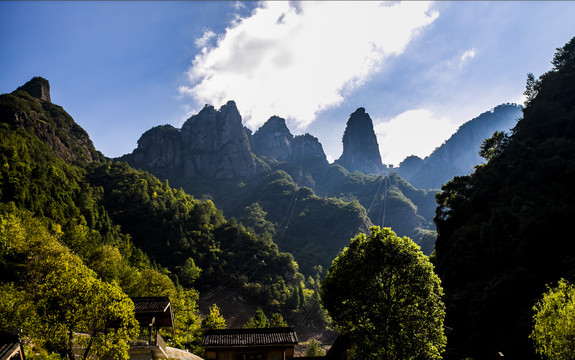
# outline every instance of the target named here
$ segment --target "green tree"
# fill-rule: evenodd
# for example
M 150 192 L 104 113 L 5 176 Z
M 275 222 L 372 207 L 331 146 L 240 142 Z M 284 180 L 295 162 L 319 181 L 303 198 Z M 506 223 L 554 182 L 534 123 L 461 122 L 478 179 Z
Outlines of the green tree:
M 184 263 L 180 270 L 179 279 L 184 286 L 191 287 L 195 281 L 199 278 L 201 273 L 201 269 L 197 266 L 192 258 L 188 258 Z
M 540 88 L 540 83 L 535 77 L 532 73 L 528 73 L 526 83 L 526 89 L 523 94 L 524 95 L 526 96 L 525 106 L 528 106 L 535 98 Z
M 357 235 L 332 263 L 321 286 L 323 303 L 339 330 L 350 335 L 355 344 L 354 359 L 393 359 L 440 358 L 446 343 L 443 327 L 445 309 L 441 298 L 443 293 L 439 277 L 434 273 L 432 264 L 413 241 L 406 237 L 401 238 L 388 228 L 372 227 L 369 237 L 364 234 Z
M 201 341 L 201 320 L 198 311 L 198 303 L 199 296 L 198 292 L 193 289 L 186 289 L 182 287 L 178 287 L 176 297 L 171 299 L 174 315 L 174 330 L 165 331 L 162 335 L 172 347 L 190 350 L 195 353 L 199 353 L 199 345 Z
M 271 318 L 269 322 L 269 326 L 272 327 L 287 327 L 289 326 L 287 322 L 284 320 L 283 316 L 279 313 L 274 313 Z
M 551 360 L 568 359 L 575 359 L 575 353 L 575 317 L 575 286 L 561 278 L 556 288 L 549 288 L 533 309 L 535 313 L 533 317 L 534 321 L 533 331 L 530 336 L 534 342 L 537 353 Z
M 312 339 L 308 347 L 305 352 L 305 356 L 308 357 L 315 357 L 324 356 L 325 354 L 320 345 L 315 339 Z
M 1 286 L 13 294 L 11 298 L 2 296 L 2 307 L 13 302 L 17 309 L 25 309 L 20 315 L 22 323 L 16 325 L 23 330 L 23 335 L 31 338 L 34 343 L 45 346 L 48 350 L 73 359 L 73 351 L 80 349 L 82 358 L 97 357 L 108 357 L 120 359 L 128 359 L 128 340 L 138 335 L 139 326 L 134 317 L 134 304 L 118 285 L 104 282 L 97 278 L 95 273 L 86 266 L 79 257 L 73 254 L 54 237 L 49 232 L 43 223 L 26 212 L 0 216 L 0 242 L 6 245 L 10 250 L 3 262 L 10 263 L 14 262 L 12 267 L 18 280 L 18 289 L 10 289 L 5 285 Z
M 220 313 L 219 307 L 215 303 L 210 307 L 208 316 L 202 320 L 201 325 L 202 329 L 226 329 L 226 321 L 224 317 Z
M 509 136 L 505 132 L 499 131 L 495 131 L 491 138 L 485 139 L 482 143 L 480 148 L 479 155 L 489 161 L 501 155 L 509 143 Z
M 244 326 L 244 328 L 265 328 L 270 327 L 269 322 L 262 309 L 258 308 L 255 313 L 247 322 Z

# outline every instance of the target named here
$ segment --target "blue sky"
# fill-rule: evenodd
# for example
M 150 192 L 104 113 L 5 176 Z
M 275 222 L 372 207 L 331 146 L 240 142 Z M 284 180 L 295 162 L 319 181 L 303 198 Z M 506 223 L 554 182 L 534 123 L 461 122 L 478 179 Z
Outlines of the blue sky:
M 554 51 L 575 36 L 575 2 L 566 1 L 392 2 L 233 2 L 218 1 L 132 2 L 67 1 L 15 2 L 0 1 L 0 93 L 11 92 L 34 76 L 41 76 L 50 80 L 52 101 L 64 107 L 90 135 L 97 149 L 112 158 L 132 151 L 142 133 L 154 126 L 168 123 L 177 127 L 208 103 L 218 108 L 228 100 L 235 100 L 246 125 L 254 131 L 273 115 L 284 117 L 293 134 L 310 133 L 319 138 L 329 159 L 337 159 L 341 154 L 341 138 L 349 115 L 359 107 L 364 107 L 373 119 L 384 163 L 396 165 L 408 155 L 426 156 L 450 136 L 461 124 L 502 103 L 521 102 L 527 73 L 532 72 L 537 76 L 549 70 Z

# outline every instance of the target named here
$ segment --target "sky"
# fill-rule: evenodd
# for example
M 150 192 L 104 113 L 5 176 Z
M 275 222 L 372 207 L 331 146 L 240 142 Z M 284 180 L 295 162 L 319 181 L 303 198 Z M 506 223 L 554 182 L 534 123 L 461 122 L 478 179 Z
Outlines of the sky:
M 88 132 L 96 148 L 110 158 L 133 152 L 140 136 L 155 125 L 170 124 L 178 128 L 207 104 L 220 108 L 229 100 L 235 100 L 245 126 L 254 132 L 273 115 L 283 117 L 293 135 L 310 133 L 319 139 L 330 162 L 339 158 L 342 152 L 342 138 L 348 118 L 357 108 L 364 107 L 374 123 L 383 163 L 397 165 L 408 155 L 426 156 L 450 137 L 460 125 L 503 103 L 522 103 L 527 73 L 538 76 L 550 70 L 553 53 L 575 36 L 575 1 L 470 1 L 460 2 L 384 1 L 261 2 L 217 1 L 55 1 L 0 1 L 0 93 L 9 93 L 35 76 L 42 76 L 50 81 L 52 102 L 61 106 Z

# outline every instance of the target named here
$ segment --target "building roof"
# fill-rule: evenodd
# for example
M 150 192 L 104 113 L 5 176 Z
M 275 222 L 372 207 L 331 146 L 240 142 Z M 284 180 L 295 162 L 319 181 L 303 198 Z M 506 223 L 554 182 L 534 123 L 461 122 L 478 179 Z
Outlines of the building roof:
M 19 353 L 20 349 L 20 344 L 18 336 L 12 334 L 0 333 L 0 360 L 6 360 L 11 358 L 15 355 Z
M 166 312 L 171 305 L 169 298 L 166 296 L 163 297 L 135 297 L 131 298 L 134 303 L 135 307 L 135 311 L 138 313 L 153 312 Z
M 135 316 L 142 326 L 146 326 L 153 322 L 154 322 L 157 327 L 173 327 L 173 314 L 169 297 L 165 296 L 163 297 L 135 297 L 131 298 L 135 306 Z
M 206 331 L 202 340 L 202 346 L 206 348 L 226 348 L 249 347 L 263 347 L 293 345 L 295 346 L 298 342 L 297 336 L 295 330 L 289 327 L 282 328 L 268 328 L 246 329 L 234 329 L 212 330 Z

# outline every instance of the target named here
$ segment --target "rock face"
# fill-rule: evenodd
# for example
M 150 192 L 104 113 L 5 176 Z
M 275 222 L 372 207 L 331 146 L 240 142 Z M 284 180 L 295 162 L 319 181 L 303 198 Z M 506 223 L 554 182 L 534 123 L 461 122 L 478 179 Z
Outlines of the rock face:
M 520 106 L 513 104 L 504 104 L 496 107 L 463 124 L 450 138 L 430 155 L 424 159 L 413 156 L 408 157 L 402 162 L 397 170 L 399 175 L 416 187 L 426 189 L 434 188 L 439 189 L 442 185 L 456 176 L 466 175 L 472 172 L 474 167 L 484 161 L 478 153 L 483 140 L 492 136 L 495 131 L 502 131 L 507 132 L 514 127 L 518 120 L 522 115 Z
M 374 130 L 372 120 L 366 112 L 364 108 L 359 108 L 349 117 L 343 137 L 343 151 L 342 155 L 335 163 L 340 165 L 350 171 L 357 171 L 366 173 L 377 174 L 383 173 L 385 168 L 382 163 L 377 140 Z
M 290 144 L 291 152 L 290 161 L 300 167 L 305 165 L 310 166 L 326 166 L 328 163 L 325 153 L 321 144 L 317 138 L 309 134 L 305 134 L 294 137 Z
M 327 159 L 322 146 L 318 139 L 310 134 L 300 135 L 294 137 L 289 130 L 284 119 L 273 115 L 262 127 L 258 129 L 250 139 L 254 153 L 259 156 L 267 156 L 279 161 L 287 161 L 292 163 L 299 167 L 306 166 L 315 166 L 328 165 Z
M 250 144 L 238 110 L 234 102 L 232 100 L 218 110 L 211 106 L 206 106 L 197 114 L 188 119 L 179 130 L 169 125 L 159 126 L 144 133 L 138 142 L 138 148 L 132 153 L 131 160 L 135 165 L 153 169 L 155 173 L 164 176 L 174 175 L 189 178 L 199 177 L 217 179 L 228 179 L 250 177 L 258 174 L 263 170 L 263 166 L 257 162 L 250 149 Z
M 184 123 L 181 130 L 184 160 L 184 176 L 188 178 L 197 176 L 220 179 L 229 179 L 237 177 L 252 177 L 262 170 L 251 153 L 249 140 L 242 124 L 242 120 L 236 105 L 233 101 L 229 101 L 226 105 L 222 106 L 218 112 L 211 106 L 207 106 L 198 114 L 193 116 Z
M 151 167 L 162 169 L 166 171 L 176 170 L 182 165 L 182 142 L 181 135 L 179 130 L 170 125 L 161 125 L 153 128 L 144 133 L 138 141 L 138 147 L 133 153 L 134 161 L 138 164 L 145 164 Z
M 32 96 L 39 99 L 49 102 L 51 102 L 50 93 L 50 88 L 48 80 L 41 77 L 34 77 L 29 81 L 17 90 L 24 90 Z
M 280 161 L 285 161 L 289 159 L 291 153 L 290 144 L 293 138 L 293 136 L 287 127 L 284 119 L 273 115 L 264 125 L 255 132 L 251 139 L 252 149 L 256 155 L 264 155 L 272 157 Z

